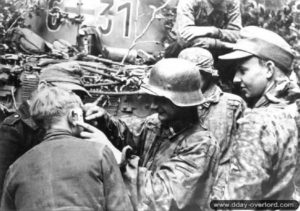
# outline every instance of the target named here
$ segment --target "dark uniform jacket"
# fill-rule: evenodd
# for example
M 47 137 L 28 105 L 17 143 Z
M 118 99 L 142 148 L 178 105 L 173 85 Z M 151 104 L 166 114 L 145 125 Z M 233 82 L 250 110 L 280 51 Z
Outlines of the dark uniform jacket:
M 9 117 L 10 112 L 9 111 L 4 105 L 0 104 L 0 124 L 8 115 Z
M 10 165 L 18 158 L 27 151 L 39 143 L 42 139 L 44 135 L 44 131 L 37 126 L 33 121 L 30 116 L 29 110 L 29 106 L 27 103 L 23 103 L 20 107 L 18 111 L 5 119 L 0 126 L 0 197 L 2 194 L 3 184 L 6 172 Z
M 217 142 L 210 133 L 201 127 L 199 123 L 195 123 L 183 121 L 172 127 L 163 127 L 160 122 L 156 113 L 142 122 L 139 126 L 128 128 L 126 123 L 107 116 L 106 121 L 106 125 L 108 129 L 107 133 L 116 146 L 121 149 L 125 146 L 131 146 L 135 155 L 127 159 L 123 167 L 123 175 L 125 182 L 131 193 L 132 199 L 139 210 L 159 211 L 172 210 L 203 210 L 207 205 L 209 195 L 216 176 L 219 159 L 219 148 Z
M 30 150 L 18 159 L 15 163 L 11 165 L 6 176 L 1 204 L 1 210 L 6 211 L 51 211 L 55 210 L 72 211 L 100 211 L 104 210 L 111 211 L 130 211 L 132 208 L 119 168 L 111 151 L 105 146 L 101 144 L 80 139 L 73 136 L 67 131 L 59 130 L 50 130 L 46 135 L 44 141 Z

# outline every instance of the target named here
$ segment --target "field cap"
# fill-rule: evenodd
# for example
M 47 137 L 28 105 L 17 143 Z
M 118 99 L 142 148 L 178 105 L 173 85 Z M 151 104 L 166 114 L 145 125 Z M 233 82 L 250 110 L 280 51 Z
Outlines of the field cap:
M 53 85 L 56 86 L 73 91 L 81 91 L 88 95 L 89 96 L 91 96 L 89 92 L 85 89 L 81 81 L 81 77 L 83 76 L 83 72 L 80 66 L 77 62 L 64 62 L 57 64 L 51 65 L 43 69 L 42 69 L 39 79 L 40 77 L 40 82 L 44 81 Z
M 255 26 L 249 26 L 241 29 L 241 39 L 238 40 L 232 52 L 218 57 L 222 60 L 236 60 L 254 56 L 258 57 L 265 60 L 271 60 L 281 69 L 287 74 L 291 74 L 291 66 L 294 58 L 293 51 L 290 45 L 280 36 L 272 31 Z

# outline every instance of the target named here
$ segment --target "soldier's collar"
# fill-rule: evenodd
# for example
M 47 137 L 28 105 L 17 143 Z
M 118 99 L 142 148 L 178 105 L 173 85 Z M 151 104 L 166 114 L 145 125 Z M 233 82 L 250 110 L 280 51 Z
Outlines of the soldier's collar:
M 44 138 L 45 141 L 50 140 L 50 138 L 57 136 L 63 135 L 67 135 L 72 136 L 71 132 L 67 130 L 59 129 L 51 129 L 47 130 L 47 131 Z
M 277 85 L 275 81 L 268 86 L 265 92 L 261 98 L 256 102 L 254 108 L 257 108 L 267 106 L 271 104 L 284 104 L 286 103 L 284 99 L 280 98 L 277 97 L 278 90 L 276 90 Z
M 18 110 L 18 114 L 20 115 L 22 121 L 29 127 L 34 130 L 37 130 L 39 128 L 32 118 L 31 119 L 29 104 L 26 100 L 26 102 L 22 103 L 19 108 Z
M 221 89 L 216 85 L 215 84 L 211 84 L 209 87 L 203 94 L 206 100 L 206 102 L 200 105 L 203 107 L 207 107 L 206 108 L 210 107 L 211 104 L 215 104 L 219 102 L 220 101 L 220 97 L 223 93 Z
M 218 4 L 217 7 L 210 2 L 210 0 L 206 0 L 207 4 L 206 5 L 206 11 L 209 16 L 214 10 L 223 11 L 226 9 L 226 2 L 225 0 L 223 1 L 222 2 L 219 6 Z
M 162 137 L 168 138 L 170 140 L 174 139 L 176 137 L 181 134 L 188 129 L 191 128 L 194 123 L 185 121 L 176 121 L 171 125 L 166 127 L 162 127 Z
M 20 105 L 18 109 L 18 113 L 21 115 L 22 119 L 26 119 L 30 118 L 30 107 L 29 102 L 26 101 L 24 102 Z
M 36 124 L 30 116 L 30 118 L 24 119 L 21 120 L 28 126 L 34 130 L 38 130 L 39 128 Z

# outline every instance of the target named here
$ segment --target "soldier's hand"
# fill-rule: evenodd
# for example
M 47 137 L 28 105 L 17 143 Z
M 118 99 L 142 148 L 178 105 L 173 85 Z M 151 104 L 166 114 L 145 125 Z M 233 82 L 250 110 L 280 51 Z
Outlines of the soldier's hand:
M 106 110 L 98 106 L 93 103 L 88 103 L 84 105 L 85 116 L 85 120 L 87 121 L 91 121 L 96 120 L 105 116 L 106 112 L 107 114 Z
M 121 161 L 122 154 L 118 149 L 113 146 L 113 145 L 109 140 L 104 133 L 91 125 L 83 122 L 77 122 L 77 125 L 82 127 L 85 131 L 81 132 L 80 134 L 81 138 L 86 139 L 84 140 L 100 143 L 106 145 L 113 153 L 116 160 L 119 165 Z
M 204 26 L 198 27 L 200 26 L 196 26 L 192 27 L 189 27 L 185 29 L 185 30 L 181 32 L 181 37 L 188 41 L 192 40 L 197 37 L 206 37 L 215 38 L 219 38 L 219 32 L 218 28 L 211 26 Z
M 233 43 L 226 42 L 222 42 L 224 48 L 231 50 L 235 47 L 235 44 Z
M 111 144 L 110 142 L 104 133 L 93 126 L 89 124 L 82 122 L 77 122 L 77 126 L 83 127 L 84 131 L 80 133 L 81 138 L 86 139 L 86 140 L 101 143 L 107 145 L 107 144 Z

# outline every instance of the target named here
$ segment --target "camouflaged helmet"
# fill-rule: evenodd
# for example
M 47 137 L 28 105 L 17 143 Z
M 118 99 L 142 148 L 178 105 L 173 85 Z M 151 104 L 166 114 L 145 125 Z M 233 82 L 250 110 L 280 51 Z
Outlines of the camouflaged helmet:
M 215 68 L 214 70 L 214 60 L 212 54 L 207 50 L 203 48 L 195 47 L 190 47 L 192 48 L 187 48 L 180 52 L 178 58 L 184 59 L 192 62 L 195 63 L 199 70 L 210 74 L 215 77 L 219 77 L 218 72 Z
M 149 78 L 142 84 L 141 89 L 145 92 L 151 95 L 164 97 L 172 101 L 176 105 L 180 107 L 196 106 L 202 103 L 204 99 L 200 88 L 201 83 L 200 74 L 195 64 L 186 60 L 175 58 L 171 58 L 167 59 L 163 59 L 156 63 L 151 70 Z

